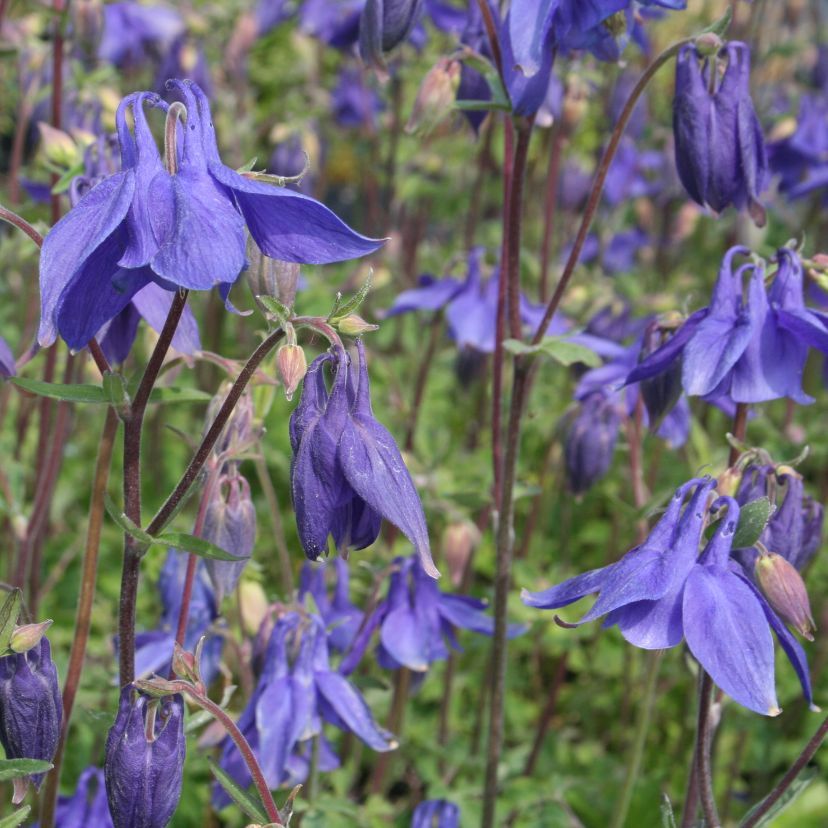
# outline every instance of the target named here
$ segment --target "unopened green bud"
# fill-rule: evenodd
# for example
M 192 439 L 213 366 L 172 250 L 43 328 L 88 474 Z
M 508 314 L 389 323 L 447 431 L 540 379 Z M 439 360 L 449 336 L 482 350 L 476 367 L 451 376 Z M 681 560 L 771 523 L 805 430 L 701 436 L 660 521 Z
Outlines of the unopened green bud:
M 76 143 L 70 135 L 43 122 L 38 122 L 41 139 L 40 149 L 47 161 L 62 168 L 71 168 L 82 161 L 82 152 Z
M 295 391 L 307 372 L 307 362 L 303 348 L 295 344 L 290 344 L 280 347 L 277 353 L 277 365 L 285 390 L 285 395 L 288 401 L 292 400 Z
M 705 56 L 711 56 L 716 54 L 723 48 L 723 43 L 720 37 L 713 32 L 705 32 L 695 39 L 694 44 L 700 55 Z
M 250 266 L 245 273 L 253 293 L 254 297 L 272 297 L 287 308 L 292 308 L 295 299 L 301 267 L 295 263 L 278 260 L 265 256 L 251 238 L 247 246 L 247 256 L 250 262 Z
M 242 580 L 239 585 L 239 603 L 242 625 L 247 635 L 255 636 L 267 616 L 269 606 L 265 592 L 259 583 L 248 580 Z
M 764 594 L 772 608 L 779 614 L 782 619 L 808 640 L 812 641 L 815 626 L 804 581 L 798 571 L 783 557 L 775 553 L 760 553 L 755 565 L 755 576 Z
M 409 120 L 404 130 L 409 134 L 417 132 L 427 134 L 452 112 L 460 79 L 461 67 L 459 61 L 448 58 L 441 58 L 428 72 L 424 78 L 417 93 Z
M 16 627 L 13 632 L 9 644 L 9 649 L 16 653 L 23 653 L 28 651 L 38 645 L 48 629 L 53 624 L 52 620 L 45 621 Z
M 369 323 L 361 317 L 355 314 L 351 314 L 336 322 L 336 327 L 339 332 L 347 336 L 357 337 L 367 332 L 377 331 L 379 326 L 374 324 Z

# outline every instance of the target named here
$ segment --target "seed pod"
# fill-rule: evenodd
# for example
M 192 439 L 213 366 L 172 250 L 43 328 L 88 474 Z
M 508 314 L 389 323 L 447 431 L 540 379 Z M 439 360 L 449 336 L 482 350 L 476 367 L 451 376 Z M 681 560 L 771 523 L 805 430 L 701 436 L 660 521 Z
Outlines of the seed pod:
M 773 553 L 759 554 L 755 566 L 755 575 L 767 600 L 782 619 L 808 640 L 813 640 L 813 633 L 815 626 L 804 581 L 796 568 L 780 555 Z

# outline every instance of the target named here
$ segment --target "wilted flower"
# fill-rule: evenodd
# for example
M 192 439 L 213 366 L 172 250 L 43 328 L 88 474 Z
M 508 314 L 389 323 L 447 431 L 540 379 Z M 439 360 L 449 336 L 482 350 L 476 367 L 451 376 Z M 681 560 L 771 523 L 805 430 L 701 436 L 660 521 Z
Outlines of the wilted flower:
M 376 540 L 383 517 L 397 526 L 415 547 L 427 572 L 434 578 L 439 574 L 432 560 L 425 518 L 417 491 L 392 436 L 375 418 L 371 407 L 369 381 L 363 343 L 357 340 L 358 366 L 354 367 L 344 349 L 318 357 L 310 366 L 303 385 L 302 397 L 290 420 L 290 436 L 293 453 L 291 484 L 300 539 L 307 556 L 313 561 L 327 552 L 329 535 L 339 549 L 364 548 Z M 329 362 L 335 373 L 331 390 L 327 390 L 323 369 Z
M 730 563 L 731 544 L 739 516 L 739 505 L 730 497 L 721 497 L 709 508 L 727 510 L 701 554 L 698 554 L 707 513 L 707 499 L 716 483 L 708 478 L 692 480 L 680 487 L 646 540 L 612 565 L 583 574 L 539 593 L 523 592 L 524 604 L 551 610 L 568 605 L 593 592 L 600 593 L 594 605 L 575 625 L 607 616 L 603 626 L 617 625 L 625 639 L 642 649 L 667 649 L 686 639 L 689 649 L 718 686 L 745 707 L 767 716 L 780 713 L 775 694 L 773 631 L 794 666 L 809 704 L 812 698 L 806 657 L 802 648 L 739 567 Z M 695 487 L 695 493 L 681 512 L 688 494 Z
M 410 828 L 460 828 L 460 810 L 457 805 L 446 800 L 427 800 L 420 803 L 416 808 L 413 815 Z
M 647 380 L 668 370 L 682 358 L 682 385 L 687 395 L 713 398 L 728 396 L 737 403 L 756 403 L 787 396 L 800 404 L 814 401 L 801 389 L 802 377 L 809 346 L 828 354 L 828 332 L 819 316 L 804 305 L 802 261 L 796 251 L 784 247 L 777 252 L 778 268 L 771 286 L 766 291 L 764 266 L 748 262 L 733 272 L 733 257 L 750 253 L 746 247 L 730 248 L 723 259 L 710 306 L 692 314 L 666 343 L 645 359 L 630 373 L 627 382 Z M 749 273 L 749 281 L 743 297 L 743 280 Z
M 81 773 L 74 793 L 70 796 L 61 796 L 58 801 L 55 813 L 55 825 L 59 828 L 113 828 L 106 795 L 103 770 L 95 767 L 88 767 Z
M 123 169 L 96 185 L 45 237 L 40 264 L 41 298 L 40 344 L 49 345 L 59 332 L 71 347 L 82 348 L 104 323 L 119 313 L 142 287 L 153 281 L 167 288 L 209 289 L 218 283 L 224 299 L 245 266 L 246 225 L 263 254 L 286 261 L 324 263 L 365 255 L 381 245 L 354 232 L 322 204 L 301 194 L 242 176 L 220 162 L 208 100 L 197 85 L 174 80 L 169 84 L 183 97 L 187 111 L 187 128 L 180 131 L 178 170 L 172 174 L 165 169 L 144 115 L 143 104 L 168 109 L 154 93 L 141 92 L 125 97 L 118 110 L 117 121 Z M 126 111 L 131 108 L 134 116 L 134 134 L 127 128 Z
M 217 604 L 234 590 L 239 579 L 252 554 L 256 536 L 256 514 L 247 480 L 234 469 L 221 476 L 215 486 L 206 509 L 202 537 L 238 558 L 238 562 L 206 559 L 205 566 L 216 593 Z
M 290 612 L 279 619 L 270 636 L 261 676 L 251 699 L 237 723 L 256 754 L 268 784 L 273 788 L 281 786 L 294 772 L 292 756 L 308 739 L 321 734 L 322 719 L 345 731 L 351 732 L 376 751 L 389 751 L 397 746 L 392 736 L 376 724 L 367 705 L 355 687 L 344 677 L 330 668 L 328 657 L 328 639 L 323 621 L 317 616 Z M 221 766 L 241 785 L 249 783 L 249 774 L 235 746 L 228 737 L 221 758 Z
M 348 563 L 338 556 L 331 563 L 314 564 L 307 561 L 301 569 L 298 598 L 301 602 L 307 594 L 311 596 L 327 629 L 330 646 L 343 653 L 351 644 L 360 626 L 364 613 L 349 600 L 349 574 Z M 325 582 L 326 573 L 332 569 L 335 573 L 335 583 L 332 597 L 329 597 Z
M 117 716 L 107 738 L 104 767 L 107 797 L 114 828 L 165 828 L 177 808 L 181 793 L 186 746 L 184 731 L 184 704 L 180 695 L 155 700 L 129 686 L 122 688 Z
M 63 711 L 62 701 L 56 668 L 52 660 L 49 640 L 43 636 L 39 643 L 25 652 L 0 657 L 0 742 L 8 759 L 19 759 L 26 758 L 51 761 L 58 743 Z M 44 774 L 39 774 L 29 777 L 35 786 L 40 787 Z
M 493 635 L 494 619 L 485 613 L 486 603 L 467 596 L 447 594 L 441 591 L 434 580 L 425 573 L 415 557 L 396 559 L 386 595 L 364 624 L 340 668 L 343 673 L 350 674 L 359 664 L 370 642 L 375 630 L 379 629 L 378 663 L 385 669 L 396 669 L 403 667 L 420 672 L 426 671 L 432 662 L 447 659 L 449 652 L 446 642 L 458 649 L 455 634 L 456 627 L 487 635 Z M 508 636 L 513 637 L 523 633 L 523 628 L 518 625 L 511 625 Z
M 731 204 L 740 209 L 747 206 L 757 223 L 764 223 L 764 209 L 757 201 L 768 181 L 768 165 L 762 131 L 750 95 L 750 49 L 745 43 L 731 42 L 714 57 L 703 58 L 695 44 L 684 46 L 677 57 L 674 114 L 676 162 L 680 178 L 689 195 L 699 204 L 720 212 Z M 719 79 L 718 61 L 726 55 L 727 63 L 723 77 Z

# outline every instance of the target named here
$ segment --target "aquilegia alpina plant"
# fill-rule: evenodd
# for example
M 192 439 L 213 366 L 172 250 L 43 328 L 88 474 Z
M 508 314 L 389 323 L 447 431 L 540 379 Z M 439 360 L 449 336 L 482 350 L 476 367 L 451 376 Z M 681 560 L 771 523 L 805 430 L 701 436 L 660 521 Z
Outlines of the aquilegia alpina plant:
M 61 828 L 160 828 L 202 825 L 459 828 L 528 824 L 734 826 L 818 820 L 821 790 L 812 770 L 828 724 L 810 722 L 824 695 L 825 557 L 822 550 L 828 442 L 823 426 L 828 380 L 828 250 L 824 249 L 828 148 L 828 48 L 821 4 L 667 0 L 266 0 L 176 8 L 162 0 L 0 3 L 0 63 L 6 71 L 0 108 L 0 396 L 0 824 Z

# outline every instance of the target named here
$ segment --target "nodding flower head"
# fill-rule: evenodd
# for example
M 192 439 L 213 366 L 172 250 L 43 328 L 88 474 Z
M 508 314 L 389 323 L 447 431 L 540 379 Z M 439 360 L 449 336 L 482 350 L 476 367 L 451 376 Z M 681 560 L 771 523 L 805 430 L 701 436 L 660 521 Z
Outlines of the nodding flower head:
M 181 793 L 186 744 L 184 732 L 184 705 L 180 695 L 157 700 L 137 691 L 130 685 L 122 688 L 118 713 L 106 741 L 104 771 L 109 808 L 115 828 L 165 828 L 176 810 Z
M 195 83 L 175 80 L 166 85 L 182 99 L 187 115 L 170 132 L 175 135 L 165 164 L 160 155 L 146 119 L 145 106 L 169 112 L 170 107 L 152 92 L 136 92 L 123 99 L 115 117 L 121 152 L 121 170 L 99 181 L 51 230 L 44 241 L 40 263 L 41 315 L 39 342 L 47 346 L 60 334 L 72 348 L 83 348 L 99 329 L 127 306 L 137 292 L 152 282 L 168 289 L 207 290 L 218 284 L 224 299 L 246 265 L 246 228 L 264 254 L 284 261 L 319 264 L 359 257 L 376 250 L 381 243 L 357 234 L 321 203 L 293 191 L 242 175 L 221 163 L 208 99 Z M 128 109 L 133 112 L 134 128 L 130 130 L 126 117 Z

